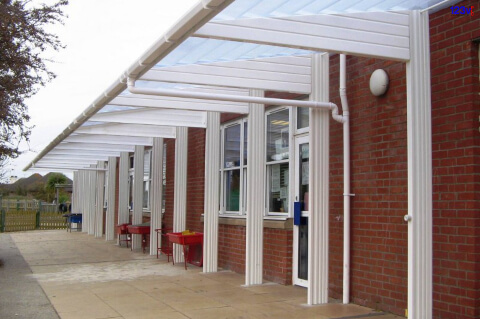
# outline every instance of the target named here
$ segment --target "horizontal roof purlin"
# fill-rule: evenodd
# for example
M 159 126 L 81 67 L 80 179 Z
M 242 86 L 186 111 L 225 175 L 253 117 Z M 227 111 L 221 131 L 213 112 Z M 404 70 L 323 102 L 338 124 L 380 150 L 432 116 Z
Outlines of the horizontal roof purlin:
M 318 51 L 339 52 L 405 61 L 409 59 L 408 14 L 388 11 L 398 11 L 419 10 L 440 4 L 436 10 L 459 1 L 444 3 L 440 0 L 378 0 L 374 1 L 328 0 L 202 0 L 194 7 L 150 48 L 119 78 L 38 155 L 24 170 L 29 168 L 47 154 L 72 133 L 121 136 L 127 135 L 142 137 L 175 136 L 170 132 L 155 133 L 154 125 L 130 124 L 100 124 L 87 122 L 93 115 L 119 111 L 133 107 L 139 110 L 143 107 L 153 107 L 157 103 L 165 105 L 168 99 L 142 98 L 132 95 L 125 95 L 127 77 L 141 79 L 143 75 L 150 80 L 166 80 L 155 73 L 165 67 L 172 67 L 167 72 L 174 72 L 174 66 L 194 64 L 201 64 L 208 70 L 207 64 L 222 62 L 235 64 L 239 60 L 277 58 L 303 55 Z M 228 76 L 222 73 L 222 82 L 205 76 L 197 81 L 180 80 L 181 76 L 177 74 L 177 82 L 185 82 L 184 87 L 193 84 L 212 85 L 227 84 Z M 281 79 L 280 75 L 276 78 L 264 72 L 243 71 L 243 74 L 264 76 L 264 89 L 274 88 L 274 82 L 266 83 L 274 79 Z M 302 76 L 298 75 L 298 83 L 293 92 L 308 94 L 309 88 Z M 238 77 L 231 85 L 247 89 L 246 81 Z M 186 107 L 190 100 L 178 100 L 177 108 Z M 217 65 L 211 65 L 212 69 L 221 72 Z M 260 87 L 260 80 L 256 78 L 255 86 Z M 236 69 L 229 66 L 233 75 Z M 286 89 L 279 85 L 278 91 Z M 353 30 L 356 36 L 351 38 Z M 195 34 L 201 38 L 191 36 Z

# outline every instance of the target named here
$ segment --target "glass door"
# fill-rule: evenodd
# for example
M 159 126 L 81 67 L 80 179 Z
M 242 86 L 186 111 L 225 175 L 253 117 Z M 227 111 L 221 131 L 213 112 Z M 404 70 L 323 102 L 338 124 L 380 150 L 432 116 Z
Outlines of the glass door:
M 299 225 L 294 225 L 294 240 L 293 273 L 293 284 L 308 287 L 308 231 L 309 209 L 309 135 L 305 136 L 297 137 L 295 140 L 295 182 L 294 201 L 299 202 L 301 212 Z

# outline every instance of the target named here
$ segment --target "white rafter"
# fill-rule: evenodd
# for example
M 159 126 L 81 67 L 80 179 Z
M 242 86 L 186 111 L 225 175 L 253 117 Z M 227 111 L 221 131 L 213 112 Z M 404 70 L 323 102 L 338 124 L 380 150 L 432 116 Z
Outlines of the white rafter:
M 215 39 L 237 41 L 304 49 L 316 51 L 344 53 L 354 55 L 360 55 L 405 61 L 409 59 L 409 16 L 407 12 L 359 12 L 361 13 L 302 16 L 296 16 L 281 18 L 265 18 L 233 20 L 209 22 L 196 32 L 195 36 Z
M 158 68 L 153 68 L 142 76 L 139 80 L 184 83 L 201 85 L 224 86 L 249 89 L 254 88 L 269 90 L 295 92 L 305 94 L 309 94 L 311 90 L 310 77 L 311 79 L 310 56 L 302 57 L 286 57 L 251 60 L 234 61 L 218 63 Z
M 178 126 L 191 127 L 205 127 L 206 121 L 206 112 L 187 111 L 185 110 L 139 109 L 134 110 L 121 111 L 98 113 L 94 115 L 90 118 L 91 121 L 95 121 L 107 123 L 134 124 L 162 126 L 170 126 L 174 127 Z
M 167 127 L 151 125 L 131 124 L 99 124 L 101 125 L 82 126 L 76 130 L 77 133 L 88 134 L 100 134 L 113 135 L 124 136 L 126 135 L 140 137 L 156 137 L 171 138 L 175 138 L 175 127 Z

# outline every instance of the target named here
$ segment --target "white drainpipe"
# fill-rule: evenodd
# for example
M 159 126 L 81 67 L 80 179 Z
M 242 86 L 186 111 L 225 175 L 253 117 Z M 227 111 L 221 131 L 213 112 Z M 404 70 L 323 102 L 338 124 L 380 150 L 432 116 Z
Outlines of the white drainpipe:
M 269 105 L 290 106 L 314 108 L 324 108 L 332 110 L 332 117 L 342 119 L 343 117 L 338 114 L 338 107 L 335 103 L 327 102 L 308 101 L 289 99 L 270 98 L 224 94 L 219 94 L 202 92 L 173 89 L 161 89 L 139 88 L 135 87 L 135 79 L 129 78 L 128 81 L 128 89 L 132 94 L 137 94 L 174 97 L 195 99 L 227 101 L 236 102 L 251 103 Z M 227 108 L 225 111 L 228 112 Z
M 343 123 L 344 161 L 344 190 L 343 194 L 344 202 L 344 255 L 343 260 L 344 264 L 343 271 L 343 304 L 349 304 L 350 284 L 350 239 L 351 235 L 350 216 L 350 197 L 355 195 L 350 193 L 350 138 L 349 115 L 349 109 L 346 91 L 346 56 L 342 53 L 340 56 L 340 85 L 339 90 L 341 101 L 343 116 L 341 123 Z

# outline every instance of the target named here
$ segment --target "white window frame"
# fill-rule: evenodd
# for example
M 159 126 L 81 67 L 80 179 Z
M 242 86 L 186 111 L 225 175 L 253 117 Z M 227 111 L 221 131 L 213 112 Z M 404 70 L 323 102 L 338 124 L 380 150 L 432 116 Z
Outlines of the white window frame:
M 147 203 L 147 207 L 143 207 L 143 198 L 145 190 L 145 187 L 143 187 L 142 200 L 142 208 L 144 212 L 151 212 L 151 198 L 152 176 L 152 152 L 151 147 L 150 149 L 146 149 L 144 152 L 144 163 L 147 158 L 149 159 L 148 164 L 149 162 L 148 175 L 147 177 L 145 174 L 145 168 L 144 166 L 143 183 L 147 182 L 148 188 Z
M 231 216 L 242 216 L 246 215 L 246 182 L 245 184 L 247 166 L 244 162 L 245 142 L 245 123 L 247 123 L 247 118 L 241 118 L 221 125 L 221 148 L 220 152 L 221 156 L 220 163 L 220 208 L 219 215 L 224 217 Z M 229 168 L 224 168 L 225 142 L 225 129 L 236 125 L 240 125 L 240 165 L 235 167 Z M 234 170 L 240 170 L 239 201 L 239 211 L 226 211 L 226 194 L 225 173 Z
M 134 180 L 134 156 L 133 154 L 129 154 L 129 164 L 128 177 L 128 205 L 129 211 L 133 211 L 133 193 L 132 195 L 134 184 L 133 186 Z
M 294 155 L 294 147 L 292 147 L 292 143 L 294 143 L 294 131 L 296 128 L 296 116 L 296 112 L 293 111 L 294 107 L 284 106 L 267 109 L 265 113 L 265 154 L 268 155 L 268 131 L 267 133 L 268 125 L 268 115 L 285 110 L 289 111 L 289 150 L 289 158 L 282 160 L 268 162 L 265 156 L 265 201 L 264 205 L 265 209 L 264 216 L 281 217 L 293 217 L 293 201 L 291 200 L 294 182 L 294 174 L 292 174 L 292 169 L 294 161 L 293 157 Z M 269 212 L 270 194 L 270 182 L 268 165 L 269 166 L 276 164 L 281 164 L 284 163 L 289 163 L 289 171 L 288 200 L 289 198 L 288 207 L 288 212 Z

